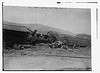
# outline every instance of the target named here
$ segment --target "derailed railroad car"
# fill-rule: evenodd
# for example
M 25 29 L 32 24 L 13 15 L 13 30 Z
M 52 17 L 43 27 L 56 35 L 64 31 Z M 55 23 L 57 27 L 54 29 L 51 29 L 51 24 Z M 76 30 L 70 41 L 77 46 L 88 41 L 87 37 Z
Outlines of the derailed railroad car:
M 14 25 L 11 25 L 3 24 L 3 43 L 5 43 L 5 46 L 8 47 L 13 47 L 14 44 L 21 44 L 25 43 L 27 38 L 29 34 L 29 33 L 26 27 Z

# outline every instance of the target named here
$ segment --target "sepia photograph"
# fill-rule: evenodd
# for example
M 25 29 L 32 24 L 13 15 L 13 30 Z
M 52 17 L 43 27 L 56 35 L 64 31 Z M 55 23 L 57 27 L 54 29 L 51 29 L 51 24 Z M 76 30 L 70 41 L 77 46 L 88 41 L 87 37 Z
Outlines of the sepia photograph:
M 92 70 L 91 63 L 91 19 L 91 8 L 77 8 L 57 7 L 40 7 L 30 6 L 4 6 L 2 7 L 3 11 L 2 14 L 3 18 L 2 19 L 2 36 L 3 34 L 2 40 L 3 60 L 3 71 L 90 71 Z

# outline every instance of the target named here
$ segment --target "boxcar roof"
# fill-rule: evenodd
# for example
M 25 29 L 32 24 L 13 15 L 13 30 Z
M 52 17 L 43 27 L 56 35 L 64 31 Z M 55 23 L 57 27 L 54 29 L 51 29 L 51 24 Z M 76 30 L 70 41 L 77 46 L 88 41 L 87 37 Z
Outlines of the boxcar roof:
M 22 26 L 21 24 L 21 26 L 17 25 L 13 25 L 3 24 L 3 29 L 13 30 L 18 31 L 28 32 L 28 30 L 26 26 Z

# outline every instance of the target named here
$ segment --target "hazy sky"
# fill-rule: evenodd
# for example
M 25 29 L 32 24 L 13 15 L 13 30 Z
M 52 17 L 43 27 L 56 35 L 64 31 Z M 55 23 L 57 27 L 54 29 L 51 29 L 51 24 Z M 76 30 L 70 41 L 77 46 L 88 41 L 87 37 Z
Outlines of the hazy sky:
M 91 10 L 89 9 L 73 8 L 65 8 L 67 9 L 63 8 L 64 9 L 58 8 L 59 9 L 55 8 L 44 8 L 28 7 L 24 7 L 10 6 L 6 6 L 2 9 L 4 10 L 3 13 L 3 19 L 6 21 L 16 22 L 20 23 L 33 24 L 31 23 L 43 24 L 45 25 L 54 27 L 70 31 L 71 32 L 76 34 L 79 33 L 91 34 Z

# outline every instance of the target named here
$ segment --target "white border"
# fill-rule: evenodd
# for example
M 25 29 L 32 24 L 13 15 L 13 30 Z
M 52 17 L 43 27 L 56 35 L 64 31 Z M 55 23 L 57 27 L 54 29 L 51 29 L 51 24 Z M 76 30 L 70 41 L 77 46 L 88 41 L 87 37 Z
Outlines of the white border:
M 99 15 L 100 16 L 99 12 L 100 14 L 100 8 L 99 8 L 100 6 L 100 2 L 98 1 L 99 3 L 97 4 L 94 3 L 90 4 L 91 3 L 87 4 L 88 3 L 84 4 L 86 3 L 81 4 L 83 3 L 79 4 L 74 3 L 78 1 L 83 2 L 87 1 L 85 2 L 89 1 L 87 0 L 80 0 L 82 1 L 78 0 L 15 0 L 17 1 L 13 0 L 4 0 L 1 2 L 0 3 L 1 6 L 0 7 L 1 12 L 0 13 L 0 25 L 1 23 L 0 27 L 0 31 L 2 31 L 2 2 L 4 2 L 4 5 L 8 5 L 13 6 L 11 5 L 16 6 L 29 6 L 44 7 L 59 7 L 64 8 L 62 7 L 73 8 L 91 8 L 91 27 L 92 41 L 92 72 L 94 72 L 98 73 L 96 72 L 100 73 L 100 58 L 99 60 L 100 56 L 99 58 L 100 53 L 99 55 L 100 49 L 99 50 L 100 36 L 100 29 L 99 30 L 98 32 L 99 32 L 98 36 L 99 36 L 97 40 L 96 38 L 96 14 L 95 16 L 96 12 L 96 11 L 95 11 L 97 7 L 99 9 L 98 11 L 99 11 L 98 14 L 98 21 L 100 19 Z M 0 60 L 2 60 L 2 51 L 1 53 L 2 49 L 2 46 L 0 46 L 1 50 L 0 48 Z M 59 2 L 57 1 L 63 2 L 61 1 L 65 2 L 69 1 L 67 2 L 73 2 L 71 3 L 64 3 L 58 4 L 55 2 Z M 0 45 L 2 45 L 2 36 L 0 36 Z M 1 61 L 0 65 L 1 73 L 2 71 L 2 63 Z M 98 0 L 89 0 L 90 3 L 92 1 L 96 2 Z M 2 35 L 2 32 L 0 32 L 0 35 Z M 100 24 L 100 22 L 100 21 L 99 21 L 98 22 L 98 24 Z M 62 71 L 65 72 L 70 72 L 68 71 Z M 99 25 L 99 29 L 100 27 L 100 25 Z M 32 72 L 34 72 L 33 70 Z M 44 71 L 42 72 L 44 73 Z M 47 72 L 46 70 L 45 72 Z

